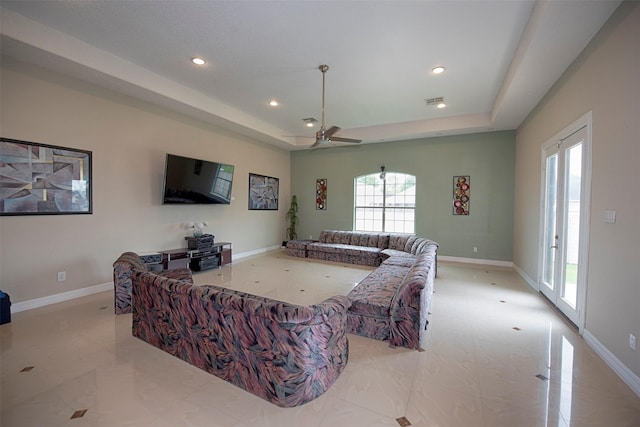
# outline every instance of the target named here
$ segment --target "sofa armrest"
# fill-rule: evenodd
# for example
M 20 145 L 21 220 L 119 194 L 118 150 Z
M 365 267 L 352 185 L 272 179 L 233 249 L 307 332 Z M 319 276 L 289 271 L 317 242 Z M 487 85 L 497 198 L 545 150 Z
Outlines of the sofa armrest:
M 419 349 L 424 335 L 424 331 L 428 322 L 427 318 L 433 290 L 433 283 L 435 270 L 433 265 L 435 257 L 428 255 L 421 255 L 403 280 L 391 301 L 390 308 L 390 345 Z
M 316 316 L 322 317 L 325 320 L 332 317 L 341 315 L 346 316 L 348 309 L 351 305 L 351 301 L 347 296 L 338 295 L 329 298 L 320 303 L 313 306 L 312 307 Z

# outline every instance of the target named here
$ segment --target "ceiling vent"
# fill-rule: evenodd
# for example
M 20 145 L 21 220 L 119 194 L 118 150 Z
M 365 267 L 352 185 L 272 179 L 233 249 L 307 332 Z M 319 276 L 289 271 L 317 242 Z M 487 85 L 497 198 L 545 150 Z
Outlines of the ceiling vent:
M 437 97 L 433 98 L 429 98 L 425 99 L 425 101 L 427 106 L 436 106 L 439 104 L 444 102 L 444 98 L 442 97 Z

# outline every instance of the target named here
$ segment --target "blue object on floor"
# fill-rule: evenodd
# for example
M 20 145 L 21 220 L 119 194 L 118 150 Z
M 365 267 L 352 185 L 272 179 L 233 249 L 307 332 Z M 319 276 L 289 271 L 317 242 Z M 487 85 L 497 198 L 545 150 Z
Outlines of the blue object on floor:
M 0 324 L 11 323 L 11 312 L 10 308 L 11 304 L 10 298 L 8 294 L 0 290 Z

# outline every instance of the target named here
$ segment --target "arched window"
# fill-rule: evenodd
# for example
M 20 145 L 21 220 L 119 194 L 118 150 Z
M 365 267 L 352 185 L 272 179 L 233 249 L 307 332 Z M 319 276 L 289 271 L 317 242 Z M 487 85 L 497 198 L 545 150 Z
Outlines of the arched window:
M 409 233 L 415 233 L 415 214 L 416 180 L 414 175 L 389 172 L 384 172 L 359 176 L 354 179 L 354 198 L 355 202 L 354 231 Z

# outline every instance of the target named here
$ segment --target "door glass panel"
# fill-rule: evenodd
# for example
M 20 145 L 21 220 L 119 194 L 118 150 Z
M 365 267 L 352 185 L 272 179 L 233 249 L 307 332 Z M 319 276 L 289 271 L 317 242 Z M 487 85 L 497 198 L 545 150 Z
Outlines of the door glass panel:
M 566 166 L 567 174 L 565 206 L 567 206 L 566 215 L 566 236 L 565 243 L 566 248 L 565 269 L 564 286 L 562 297 L 568 304 L 574 308 L 576 307 L 578 276 L 580 219 L 581 190 L 582 174 L 582 143 L 575 145 L 567 150 Z
M 544 254 L 543 277 L 543 283 L 552 289 L 554 288 L 555 259 L 557 243 L 556 239 L 557 181 L 557 165 L 558 155 L 555 154 L 546 158 L 545 199 Z
M 563 137 L 559 135 L 547 141 L 543 147 L 542 165 L 543 169 L 540 250 L 540 264 L 539 289 L 568 319 L 580 328 L 583 328 L 583 317 L 585 302 L 585 271 L 588 253 L 588 232 L 584 226 L 589 220 L 589 200 L 590 170 L 588 128 L 587 122 L 582 126 L 568 129 Z

